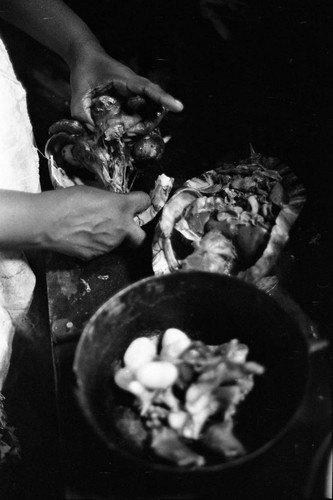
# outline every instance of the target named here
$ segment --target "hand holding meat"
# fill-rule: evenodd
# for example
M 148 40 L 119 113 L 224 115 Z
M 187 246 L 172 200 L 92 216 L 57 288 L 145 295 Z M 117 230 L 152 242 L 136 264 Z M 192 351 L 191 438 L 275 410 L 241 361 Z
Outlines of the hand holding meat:
M 159 106 L 138 95 L 125 98 L 110 92 L 91 98 L 91 114 L 94 121 L 94 130 L 90 130 L 82 123 L 76 120 L 62 119 L 52 125 L 49 129 L 50 138 L 46 145 L 45 150 L 52 182 L 55 188 L 62 188 L 80 184 L 87 184 L 118 193 L 127 193 L 132 190 L 136 178 L 142 176 L 145 172 L 158 164 L 164 152 L 164 142 L 159 131 L 158 126 L 166 112 L 165 108 Z M 141 226 L 152 220 L 165 203 L 168 197 L 173 184 L 173 179 L 161 173 L 156 179 L 154 188 L 150 191 L 151 205 L 144 213 L 140 214 L 137 221 Z
M 43 192 L 37 194 L 2 190 L 0 201 L 3 217 L 0 222 L 0 249 L 24 249 L 37 248 L 54 251 L 86 260 L 108 253 L 123 243 L 133 246 L 138 246 L 144 241 L 145 233 L 135 221 L 135 215 L 146 209 L 150 204 L 150 199 L 148 195 L 142 192 L 133 192 L 126 195 L 108 192 L 100 189 L 84 186 L 75 186 L 67 189 Z
M 94 121 L 91 115 L 91 106 L 93 97 L 97 95 L 101 95 L 107 91 L 113 91 L 113 93 L 126 98 L 137 95 L 146 97 L 153 102 L 171 111 L 176 112 L 182 111 L 183 107 L 182 103 L 175 99 L 158 85 L 143 77 L 138 75 L 128 67 L 110 57 L 102 49 L 90 48 L 83 50 L 71 68 L 71 86 L 72 92 L 71 109 L 71 113 L 73 117 L 80 121 L 94 126 Z
M 43 246 L 68 255 L 72 255 L 87 260 L 111 251 L 124 242 L 134 246 L 140 245 L 145 237 L 145 233 L 134 221 L 134 216 L 150 205 L 150 197 L 143 192 L 134 192 L 127 195 L 111 193 L 99 189 L 83 186 L 41 194 L 45 211 L 48 215 L 48 224 L 45 231 L 46 235 L 45 241 Z
M 69 179 L 61 167 L 56 169 L 57 158 L 53 155 L 59 152 L 68 158 L 73 142 L 77 142 L 77 161 L 82 163 L 104 182 L 108 183 L 108 176 L 104 177 L 106 160 L 110 150 L 101 148 L 99 140 L 102 133 L 96 134 L 93 141 L 85 124 L 94 124 L 90 109 L 93 100 L 106 88 L 115 91 L 123 100 L 135 95 L 144 96 L 158 107 L 181 112 L 182 104 L 148 80 L 135 74 L 132 70 L 108 56 L 85 22 L 61 0 L 32 0 L 25 2 L 18 0 L 3 0 L 0 15 L 3 19 L 11 23 L 60 56 L 69 67 L 72 91 L 71 111 L 78 120 L 79 131 L 64 131 L 58 136 L 59 141 L 50 152 L 49 162 L 55 175 L 52 179 L 57 187 L 68 187 L 83 183 L 75 174 Z M 59 191 L 33 195 L 29 193 L 1 192 L 0 206 L 3 222 L 0 226 L 0 248 L 10 249 L 45 248 L 88 259 L 111 250 L 124 241 L 140 244 L 145 235 L 134 221 L 138 213 L 141 220 L 146 221 L 146 208 L 154 215 L 161 199 L 167 200 L 170 186 L 163 177 L 157 186 L 158 200 L 150 205 L 148 196 L 143 193 L 131 193 L 127 198 L 120 193 L 130 190 L 118 190 L 119 194 L 83 187 L 76 187 L 65 193 Z M 126 174 L 131 168 L 131 160 L 123 155 L 122 144 L 111 161 L 116 180 L 127 182 Z M 81 155 L 84 147 L 88 155 Z M 134 126 L 142 127 L 135 121 Z
M 116 192 L 124 193 L 129 192 L 138 173 L 155 164 L 160 160 L 164 152 L 164 142 L 159 131 L 158 126 L 166 112 L 164 108 L 151 103 L 139 95 L 123 98 L 110 92 L 101 94 L 91 99 L 91 114 L 94 125 L 94 130 L 90 130 L 81 122 L 69 119 L 62 119 L 54 123 L 49 129 L 50 138 L 46 145 L 45 151 L 47 158 L 56 163 L 56 168 L 60 168 L 71 178 L 75 177 L 75 171 L 79 178 L 86 176 L 88 170 L 93 176 L 90 180 L 97 180 L 97 186 Z M 56 182 L 54 187 L 66 187 L 65 182 Z

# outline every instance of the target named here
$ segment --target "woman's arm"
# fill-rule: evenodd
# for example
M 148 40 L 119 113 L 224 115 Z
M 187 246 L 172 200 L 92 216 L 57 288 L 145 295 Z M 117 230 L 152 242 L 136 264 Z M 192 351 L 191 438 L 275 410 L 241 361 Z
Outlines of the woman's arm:
M 40 230 L 40 219 L 35 201 L 38 195 L 16 191 L 0 190 L 0 250 L 7 249 L 26 249 L 38 247 L 38 234 Z
M 82 19 L 60 0 L 0 0 L 0 16 L 7 21 L 15 25 L 58 54 L 66 61 L 70 68 L 72 93 L 71 112 L 73 117 L 93 125 L 93 121 L 90 114 L 91 99 L 94 92 L 107 88 L 111 88 L 121 95 L 128 96 L 135 94 L 144 95 L 172 111 L 177 112 L 183 110 L 183 105 L 160 87 L 147 79 L 136 74 L 131 69 L 112 58 L 104 50 L 97 39 Z
M 78 186 L 59 190 L 35 194 L 16 191 L 0 190 L 0 250 L 11 249 L 26 249 L 37 248 L 54 251 L 84 259 L 90 259 L 111 251 L 124 242 L 136 246 L 141 244 L 145 238 L 145 233 L 134 221 L 134 216 L 147 208 L 150 204 L 150 198 L 147 194 L 140 192 L 134 192 L 127 194 L 112 193 L 100 189 L 83 186 Z
M 71 10 L 63 1 L 59 0 L 0 0 L 0 16 L 5 20 L 14 25 L 59 55 L 71 66 L 84 45 L 95 46 L 98 51 L 102 49 L 97 39 L 82 19 Z

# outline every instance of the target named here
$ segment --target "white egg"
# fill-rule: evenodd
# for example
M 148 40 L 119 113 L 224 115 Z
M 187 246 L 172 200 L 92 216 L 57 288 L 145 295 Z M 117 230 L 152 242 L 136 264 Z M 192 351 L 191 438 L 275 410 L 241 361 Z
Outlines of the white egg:
M 129 390 L 128 387 L 130 383 L 133 379 L 133 372 L 127 368 L 120 368 L 116 373 L 114 378 L 115 382 L 118 386 L 119 387 L 125 390 Z
M 142 384 L 138 381 L 136 380 L 132 380 L 134 381 L 131 381 L 128 387 L 128 391 L 140 398 L 143 397 L 146 390 Z
M 188 414 L 186 412 L 182 411 L 174 411 L 169 413 L 168 418 L 168 422 L 171 428 L 177 431 L 180 431 L 185 425 L 188 418 Z
M 133 371 L 134 371 L 142 365 L 150 361 L 155 357 L 156 353 L 156 343 L 152 340 L 146 337 L 140 337 L 131 342 L 131 343 L 125 352 L 124 357 L 124 363 L 126 367 Z
M 190 338 L 182 331 L 176 328 L 170 328 L 165 331 L 162 341 L 161 357 L 168 359 L 176 359 L 190 346 L 191 342 Z
M 136 379 L 144 386 L 149 389 L 165 389 L 169 387 L 174 384 L 177 379 L 178 375 L 178 371 L 175 365 L 170 362 L 166 361 L 152 361 L 139 367 L 136 372 Z

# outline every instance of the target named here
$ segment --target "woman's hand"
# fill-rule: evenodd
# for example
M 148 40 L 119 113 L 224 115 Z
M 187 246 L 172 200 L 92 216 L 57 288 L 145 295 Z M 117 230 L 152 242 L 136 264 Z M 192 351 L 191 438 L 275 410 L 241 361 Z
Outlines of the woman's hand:
M 109 56 L 101 46 L 98 40 L 84 21 L 61 0 L 30 0 L 26 2 L 19 0 L 1 0 L 0 17 L 12 23 L 61 56 L 70 68 L 72 94 L 71 111 L 74 118 L 94 126 L 90 113 L 91 98 L 98 92 L 107 88 L 113 88 L 122 96 L 138 95 L 144 95 L 171 111 L 177 112 L 183 110 L 183 105 L 155 84 L 145 78 L 138 75 L 129 68 Z
M 90 112 L 91 99 L 97 94 L 101 94 L 107 90 L 113 89 L 115 93 L 125 97 L 133 95 L 139 95 L 146 96 L 157 103 L 171 111 L 177 112 L 182 111 L 183 107 L 182 103 L 167 93 L 158 85 L 145 78 L 138 75 L 126 66 L 107 55 L 101 48 L 94 46 L 90 47 L 88 43 L 87 48 L 83 47 L 81 52 L 75 61 L 71 66 L 71 89 L 72 93 L 71 108 L 72 116 L 80 121 L 87 123 L 93 126 L 93 122 Z
M 40 194 L 41 200 L 42 214 L 46 214 L 41 226 L 41 247 L 87 260 L 101 255 L 110 252 L 123 243 L 133 246 L 138 246 L 143 243 L 146 234 L 133 219 L 136 214 L 146 209 L 151 203 L 150 197 L 146 193 L 140 192 L 134 192 L 127 194 L 112 193 L 104 190 L 85 186 L 78 186 L 52 192 L 47 192 Z
M 108 253 L 123 243 L 138 247 L 144 241 L 146 234 L 133 219 L 135 215 L 145 210 L 151 203 L 150 197 L 146 193 L 140 192 L 134 192 L 127 194 L 120 194 L 86 186 L 77 186 L 35 194 L 16 191 L 0 191 L 0 250 L 37 248 L 54 251 L 86 260 Z

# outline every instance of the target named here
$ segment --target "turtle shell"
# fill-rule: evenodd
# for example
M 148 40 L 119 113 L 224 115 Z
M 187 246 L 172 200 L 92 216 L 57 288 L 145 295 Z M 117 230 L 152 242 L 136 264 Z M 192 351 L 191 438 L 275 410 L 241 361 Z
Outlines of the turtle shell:
M 277 158 L 268 157 L 252 152 L 249 158 L 232 163 L 220 163 L 215 168 L 185 182 L 182 188 L 176 191 L 166 204 L 156 228 L 153 243 L 153 271 L 157 275 L 188 269 L 208 270 L 234 276 L 250 283 L 256 284 L 263 278 L 274 275 L 274 267 L 289 237 L 290 230 L 300 213 L 306 200 L 306 191 L 292 170 Z M 228 265 L 225 265 L 226 253 L 226 243 L 233 246 L 232 252 L 228 254 Z

